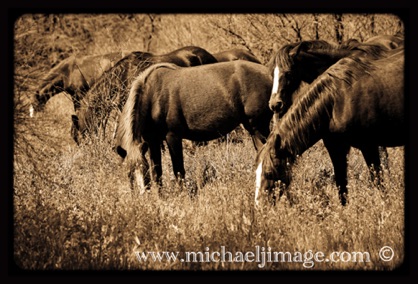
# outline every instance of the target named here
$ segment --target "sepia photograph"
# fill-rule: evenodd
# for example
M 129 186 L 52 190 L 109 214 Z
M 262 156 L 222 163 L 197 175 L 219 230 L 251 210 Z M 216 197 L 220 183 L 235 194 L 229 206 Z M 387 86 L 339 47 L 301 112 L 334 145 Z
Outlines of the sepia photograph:
M 407 89 L 405 83 L 405 45 L 408 41 L 407 24 L 398 13 L 355 13 L 351 12 L 321 13 L 86 13 L 68 12 L 39 13 L 35 11 L 20 13 L 14 20 L 12 29 L 13 81 L 13 139 L 11 233 L 13 265 L 17 271 L 250 271 L 260 273 L 267 271 L 342 271 L 391 272 L 403 269 L 406 259 L 406 146 L 408 142 Z

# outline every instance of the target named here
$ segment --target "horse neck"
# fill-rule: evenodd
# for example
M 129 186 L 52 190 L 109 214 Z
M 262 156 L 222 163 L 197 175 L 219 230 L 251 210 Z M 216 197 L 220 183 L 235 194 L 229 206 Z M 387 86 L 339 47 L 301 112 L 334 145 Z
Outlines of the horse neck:
M 330 115 L 332 112 L 334 98 L 334 94 L 337 90 L 336 85 L 331 84 L 332 78 L 329 76 L 322 76 L 319 80 L 315 81 L 296 103 L 292 105 L 285 115 L 277 122 L 276 130 L 281 139 L 280 150 L 286 156 L 294 156 L 302 153 L 318 141 L 320 140 L 322 135 L 330 121 Z
M 64 85 L 65 77 L 68 77 L 71 67 L 74 63 L 74 57 L 70 57 L 61 62 L 57 65 L 52 68 L 44 77 L 39 87 L 40 94 L 46 93 L 53 92 L 59 93 L 58 92 L 64 91 Z
M 109 53 L 102 56 L 107 59 L 108 59 L 113 62 L 116 62 L 123 58 L 123 54 L 125 53 L 121 52 L 112 52 L 114 53 Z
M 300 97 L 297 102 L 293 104 L 286 114 L 280 120 L 277 125 L 281 138 L 281 147 L 293 154 L 301 154 L 320 139 L 323 134 L 327 132 L 333 109 L 335 98 L 342 96 L 349 96 L 352 85 L 357 81 L 362 78 L 369 75 L 374 68 L 369 59 L 365 57 L 350 56 L 342 59 L 328 69 L 325 73 L 318 77 Z
M 104 97 L 107 93 L 111 98 L 113 94 L 118 93 L 122 87 L 121 85 L 126 81 L 127 73 L 129 72 L 130 62 L 130 58 L 125 58 L 120 61 L 113 67 L 106 71 L 95 83 L 88 92 L 86 97 L 91 101 L 97 99 L 98 96 Z M 116 92 L 115 89 L 120 89 Z
M 54 76 L 51 75 L 49 78 L 44 78 L 39 90 L 39 94 L 44 95 L 54 95 L 60 92 L 65 91 L 64 84 L 64 79 L 62 74 L 54 74 Z
M 352 51 L 343 49 L 337 50 L 339 49 L 334 49 L 336 50 L 313 50 L 307 51 L 307 53 L 309 57 L 313 57 L 314 64 L 318 65 L 320 66 L 315 66 L 315 68 L 319 73 L 318 75 L 322 74 L 323 72 L 324 71 L 341 59 L 348 56 L 352 54 Z

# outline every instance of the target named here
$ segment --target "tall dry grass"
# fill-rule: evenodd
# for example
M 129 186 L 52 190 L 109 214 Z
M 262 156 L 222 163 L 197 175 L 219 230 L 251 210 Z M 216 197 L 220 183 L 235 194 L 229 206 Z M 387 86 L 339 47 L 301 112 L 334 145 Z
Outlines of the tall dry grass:
M 349 204 L 345 208 L 340 205 L 333 179 L 333 169 L 322 144 L 318 143 L 299 158 L 293 170 L 293 181 L 289 191 L 291 201 L 284 196 L 275 207 L 265 204 L 259 208 L 254 208 L 254 166 L 255 152 L 250 137 L 244 135 L 242 143 L 215 143 L 185 151 L 186 187 L 183 191 L 176 186 L 168 153 L 163 153 L 163 187 L 160 195 L 155 187 L 144 196 L 130 190 L 126 168 L 119 164 L 118 158 L 107 142 L 97 139 L 79 147 L 72 145 L 55 150 L 45 147 L 49 155 L 43 160 L 42 175 L 29 166 L 33 160 L 17 165 L 14 177 L 14 253 L 16 265 L 24 269 L 125 269 L 166 270 L 259 269 L 258 263 L 206 262 L 189 263 L 162 261 L 139 262 L 135 253 L 150 251 L 160 252 L 164 251 L 185 253 L 191 251 L 220 250 L 222 245 L 230 252 L 254 251 L 256 246 L 270 248 L 274 251 L 322 251 L 327 255 L 335 251 L 370 252 L 370 262 L 316 263 L 312 269 L 328 270 L 343 269 L 377 270 L 394 269 L 404 262 L 404 162 L 403 149 L 389 149 L 389 172 L 385 172 L 384 191 L 373 188 L 365 163 L 359 152 L 353 150 L 349 157 Z M 265 270 L 304 270 L 302 263 L 266 263 Z M 378 257 L 379 248 L 390 245 L 396 253 L 392 262 L 382 262 Z M 197 194 L 191 198 L 187 190 L 197 190 Z

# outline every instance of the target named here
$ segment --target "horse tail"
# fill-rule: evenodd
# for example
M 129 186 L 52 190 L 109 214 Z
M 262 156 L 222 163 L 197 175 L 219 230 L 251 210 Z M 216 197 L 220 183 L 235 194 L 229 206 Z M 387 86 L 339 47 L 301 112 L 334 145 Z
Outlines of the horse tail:
M 138 75 L 132 84 L 128 97 L 120 115 L 119 122 L 116 132 L 116 152 L 123 158 L 127 157 L 133 161 L 138 159 L 141 155 L 140 147 L 138 147 L 142 142 L 141 138 L 144 125 L 144 121 L 148 110 L 144 104 L 142 99 L 145 93 L 146 84 L 148 78 L 152 72 L 159 68 L 168 68 L 174 70 L 178 68 L 177 65 L 170 63 L 159 63 L 151 66 Z

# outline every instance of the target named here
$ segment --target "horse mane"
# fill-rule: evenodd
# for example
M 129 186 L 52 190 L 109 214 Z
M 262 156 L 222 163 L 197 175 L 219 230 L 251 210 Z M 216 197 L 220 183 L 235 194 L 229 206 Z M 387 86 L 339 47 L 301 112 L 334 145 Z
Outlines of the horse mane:
M 297 47 L 298 50 L 313 50 L 313 49 L 317 50 L 321 50 L 330 51 L 336 50 L 339 48 L 337 46 L 327 42 L 323 40 L 312 40 L 308 41 L 304 41 L 293 43 L 287 44 L 280 48 L 274 56 L 278 62 L 275 62 L 286 70 L 291 69 L 291 67 L 294 63 L 293 58 L 291 51 Z
M 316 79 L 298 101 L 293 104 L 282 118 L 278 122 L 276 126 L 281 136 L 281 149 L 287 151 L 292 155 L 300 154 L 308 148 L 318 134 L 322 126 L 329 123 L 335 98 L 344 94 L 344 90 L 349 90 L 354 83 L 361 78 L 370 74 L 374 67 L 370 60 L 362 57 L 350 56 L 342 59 L 331 67 Z
M 382 57 L 382 55 L 385 55 L 387 50 L 382 46 L 381 45 L 370 43 L 372 44 L 366 43 L 368 42 L 362 43 L 358 42 L 358 44 L 354 43 L 356 44 L 343 45 L 342 48 L 344 48 L 353 52 L 358 51 L 365 55 L 370 57 L 374 59 L 378 59 Z
M 376 44 L 362 43 L 355 39 L 351 39 L 338 45 L 322 40 L 310 40 L 287 44 L 280 48 L 274 56 L 279 66 L 286 70 L 290 70 L 294 63 L 293 57 L 296 52 L 301 51 L 306 51 L 334 55 L 342 58 L 348 56 L 356 54 L 369 56 L 374 59 L 379 59 L 384 55 L 386 50 L 381 46 Z M 269 64 L 273 64 L 271 68 L 274 68 L 274 61 Z M 292 52 L 296 47 L 296 51 Z
M 121 148 L 129 154 L 128 157 L 132 157 L 134 159 L 140 156 L 138 145 L 141 141 L 141 135 L 143 124 L 143 120 L 145 115 L 144 110 L 141 105 L 141 97 L 144 93 L 144 89 L 148 78 L 152 72 L 160 68 L 168 68 L 173 70 L 181 68 L 172 63 L 160 63 L 151 66 L 139 74 L 133 82 L 126 102 L 121 113 L 116 133 L 117 148 Z

